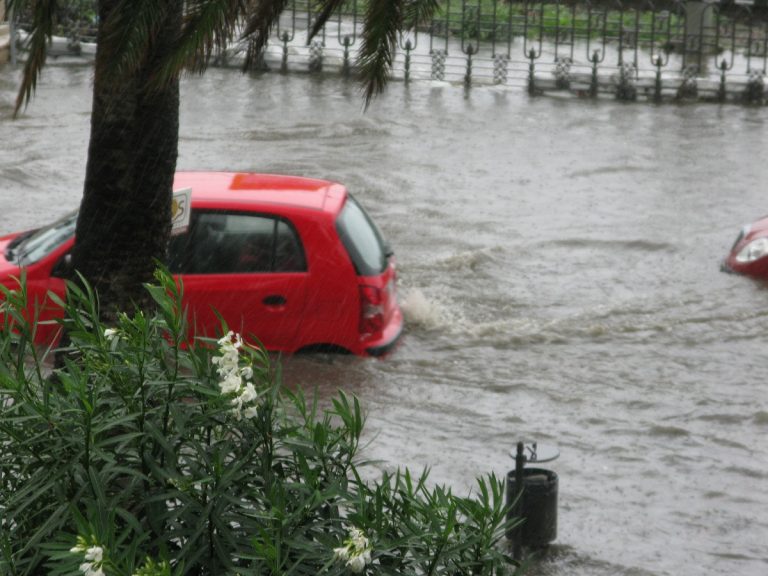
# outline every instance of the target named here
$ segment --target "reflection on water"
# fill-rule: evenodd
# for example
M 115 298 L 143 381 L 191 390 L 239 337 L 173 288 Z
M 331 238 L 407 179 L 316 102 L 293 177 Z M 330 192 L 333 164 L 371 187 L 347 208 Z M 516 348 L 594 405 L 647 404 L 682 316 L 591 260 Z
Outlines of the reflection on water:
M 231 71 L 212 70 L 204 77 L 184 80 L 179 168 L 248 169 L 326 177 L 346 182 L 374 216 L 396 250 L 400 269 L 400 294 L 409 322 L 401 347 L 387 360 L 316 356 L 284 359 L 287 383 L 317 388 L 327 398 L 339 387 L 359 395 L 368 411 L 366 457 L 381 461 L 378 466 L 431 466 L 433 480 L 469 490 L 475 475 L 493 471 L 501 475 L 513 466 L 507 452 L 519 438 L 558 444 L 562 457 L 551 465 L 561 477 L 558 543 L 533 572 L 548 576 L 594 575 L 757 576 L 768 572 L 768 494 L 764 489 L 768 475 L 765 333 L 768 293 L 762 285 L 718 272 L 719 262 L 742 224 L 767 212 L 764 190 L 768 168 L 762 159 L 768 134 L 765 109 L 704 105 L 658 107 L 527 98 L 520 91 L 477 87 L 467 96 L 460 88 L 442 83 L 396 84 L 363 115 L 358 87 L 338 79 L 294 76 L 243 76 Z M 0 76 L 0 130 L 7 145 L 0 150 L 0 230 L 8 231 L 44 223 L 77 205 L 82 188 L 89 119 L 89 69 L 48 68 L 34 102 L 18 121 L 9 120 L 16 82 L 8 68 Z

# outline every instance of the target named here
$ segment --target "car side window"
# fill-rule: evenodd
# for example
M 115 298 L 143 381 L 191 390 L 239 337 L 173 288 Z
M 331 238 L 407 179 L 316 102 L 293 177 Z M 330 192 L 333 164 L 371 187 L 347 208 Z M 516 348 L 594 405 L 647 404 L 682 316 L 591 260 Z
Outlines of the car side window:
M 293 228 L 287 222 L 280 220 L 277 224 L 276 230 L 274 270 L 280 272 L 299 272 L 306 271 L 307 267 L 303 249 L 298 236 Z
M 292 272 L 306 271 L 306 262 L 300 239 L 292 226 L 284 220 L 270 216 L 236 213 L 201 212 L 193 213 L 190 228 L 186 233 L 172 237 L 169 248 L 168 263 L 169 270 L 174 273 L 191 274 L 226 274 Z

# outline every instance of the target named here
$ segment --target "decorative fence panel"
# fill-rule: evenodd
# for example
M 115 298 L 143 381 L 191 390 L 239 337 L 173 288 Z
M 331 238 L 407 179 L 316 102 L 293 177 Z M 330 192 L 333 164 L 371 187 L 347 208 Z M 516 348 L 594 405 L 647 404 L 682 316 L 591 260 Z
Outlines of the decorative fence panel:
M 588 97 L 608 96 L 627 100 L 642 99 L 657 101 L 687 98 L 764 103 L 766 69 L 768 65 L 768 8 L 746 4 L 669 1 L 598 2 L 493 0 L 446 0 L 434 18 L 400 36 L 392 77 L 406 81 L 427 80 L 457 83 L 465 85 L 491 84 L 523 88 L 532 94 L 557 93 Z M 316 37 L 308 42 L 308 32 L 315 18 L 311 1 L 290 0 L 258 66 L 263 69 L 284 72 L 337 72 L 354 75 L 354 57 L 361 43 L 363 0 L 349 0 Z M 61 25 L 67 36 L 58 44 L 62 54 L 90 54 L 94 51 L 88 41 L 92 34 L 81 14 L 71 14 L 71 21 Z M 247 46 L 236 42 L 214 58 L 215 65 L 241 65 Z

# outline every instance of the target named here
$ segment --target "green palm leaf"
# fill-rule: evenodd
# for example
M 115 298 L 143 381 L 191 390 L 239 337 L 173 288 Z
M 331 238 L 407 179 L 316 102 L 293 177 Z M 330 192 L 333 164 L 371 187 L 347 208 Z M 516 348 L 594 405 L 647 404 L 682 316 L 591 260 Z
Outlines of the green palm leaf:
M 392 68 L 398 34 L 402 27 L 405 4 L 405 0 L 370 0 L 364 18 L 363 42 L 358 55 L 358 61 L 363 88 L 366 107 L 374 97 L 382 92 Z
M 116 79 L 129 77 L 145 64 L 150 45 L 156 40 L 169 8 L 169 3 L 155 0 L 117 0 L 103 16 L 104 20 L 100 28 L 98 47 L 104 54 L 96 61 L 102 63 L 101 68 L 96 70 L 96 77 L 106 78 L 112 81 Z
M 58 0 L 39 0 L 33 4 L 32 21 L 32 30 L 27 41 L 29 55 L 24 67 L 21 86 L 16 101 L 14 114 L 17 115 L 21 108 L 29 103 L 37 85 L 37 81 L 46 62 L 48 41 L 52 38 L 56 12 L 58 7 Z M 11 11 L 18 11 L 28 3 L 23 0 L 9 0 L 8 6 Z
M 252 8 L 246 17 L 245 27 L 241 38 L 249 43 L 245 61 L 244 69 L 252 69 L 265 47 L 272 29 L 288 4 L 288 0 L 254 0 Z
M 440 8 L 441 4 L 440 0 L 409 0 L 406 5 L 405 10 L 405 20 L 404 24 L 406 28 L 412 28 L 431 19 L 435 12 Z
M 216 51 L 223 51 L 234 37 L 240 22 L 248 12 L 252 1 L 246 0 L 190 0 L 185 6 L 183 29 L 177 48 L 167 65 L 168 73 L 176 73 L 186 66 L 192 71 L 203 73 L 212 54 Z
M 310 40 L 316 36 L 323 28 L 332 14 L 336 11 L 344 4 L 346 0 L 321 0 L 317 3 L 318 13 L 312 27 L 309 33 L 308 40 Z

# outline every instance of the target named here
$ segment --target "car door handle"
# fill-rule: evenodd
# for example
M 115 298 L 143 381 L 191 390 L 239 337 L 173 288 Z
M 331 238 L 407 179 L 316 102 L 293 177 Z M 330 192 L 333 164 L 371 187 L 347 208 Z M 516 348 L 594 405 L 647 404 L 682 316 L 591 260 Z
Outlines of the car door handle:
M 287 301 L 285 297 L 281 295 L 270 295 L 265 297 L 262 301 L 266 306 L 280 306 L 285 305 Z

